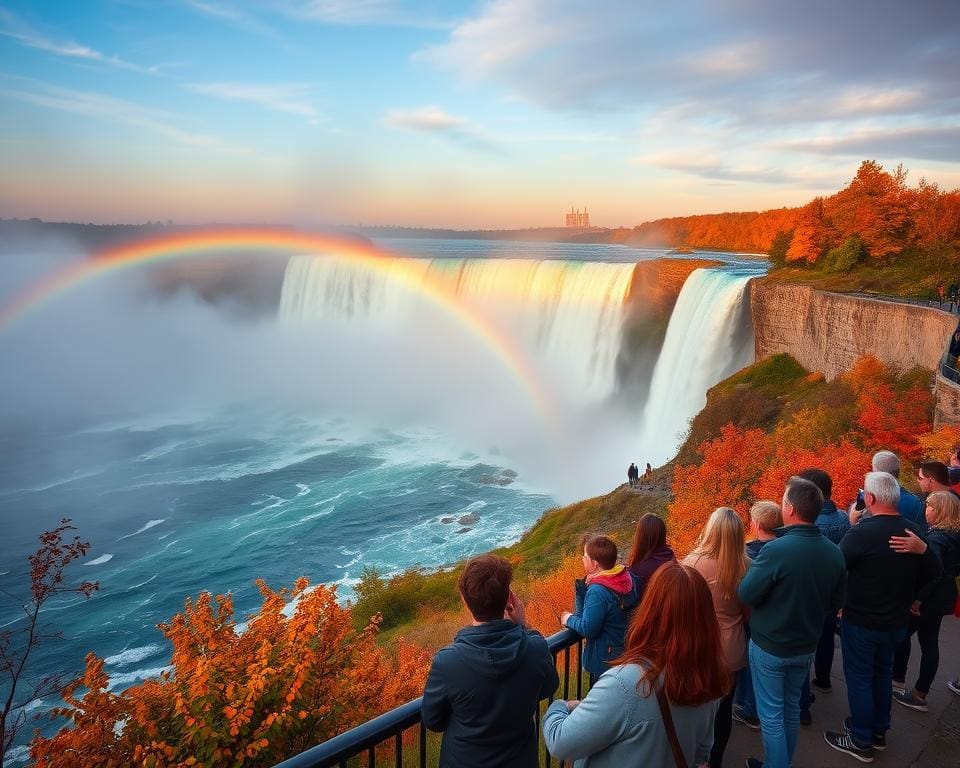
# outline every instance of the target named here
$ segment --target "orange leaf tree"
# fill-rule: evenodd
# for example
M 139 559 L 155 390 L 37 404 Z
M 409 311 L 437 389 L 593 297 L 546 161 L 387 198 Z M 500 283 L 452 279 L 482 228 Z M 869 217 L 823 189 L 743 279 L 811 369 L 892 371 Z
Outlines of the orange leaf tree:
M 683 556 L 692 548 L 707 517 L 717 506 L 731 506 L 744 517 L 753 499 L 753 486 L 768 463 L 771 451 L 771 438 L 760 429 L 742 429 L 729 422 L 717 438 L 703 442 L 697 449 L 702 458 L 700 465 L 680 466 L 675 469 L 673 487 L 674 500 L 669 508 L 669 526 L 670 540 L 678 556 Z
M 376 644 L 377 618 L 359 632 L 353 628 L 349 610 L 337 604 L 335 589 L 321 585 L 311 589 L 303 578 L 290 590 L 275 591 L 258 581 L 264 604 L 241 633 L 234 622 L 231 597 L 203 593 L 161 629 L 174 646 L 170 668 L 159 680 L 148 681 L 118 694 L 109 692 L 102 660 L 89 654 L 86 674 L 64 691 L 67 706 L 54 713 L 69 719 L 73 725 L 50 738 L 35 737 L 31 752 L 37 768 L 91 768 L 95 766 L 126 765 L 160 768 L 173 765 L 248 766 L 275 763 L 420 694 L 430 660 L 424 652 L 401 642 L 394 658 Z M 78 699 L 74 694 L 82 685 L 88 692 Z

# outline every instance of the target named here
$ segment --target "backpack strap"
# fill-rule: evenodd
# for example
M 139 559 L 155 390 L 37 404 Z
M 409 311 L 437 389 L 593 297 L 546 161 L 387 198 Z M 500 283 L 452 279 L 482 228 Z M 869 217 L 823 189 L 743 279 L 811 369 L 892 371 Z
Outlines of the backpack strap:
M 670 708 L 666 695 L 661 687 L 655 687 L 656 695 L 665 729 L 671 746 L 675 763 L 677 768 L 688 768 L 685 758 L 676 733 Z

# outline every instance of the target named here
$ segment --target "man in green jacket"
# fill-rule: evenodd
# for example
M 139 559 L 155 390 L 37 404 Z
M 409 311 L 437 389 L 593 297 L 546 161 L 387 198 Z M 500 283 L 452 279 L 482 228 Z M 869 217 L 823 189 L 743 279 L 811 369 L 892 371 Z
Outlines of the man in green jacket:
M 823 505 L 823 494 L 814 483 L 794 476 L 788 480 L 782 502 L 783 527 L 776 530 L 778 538 L 765 545 L 746 573 L 738 590 L 741 602 L 751 606 L 749 656 L 765 755 L 765 763 L 749 758 L 748 765 L 769 768 L 790 768 L 799 735 L 800 691 L 814 657 L 826 614 L 842 607 L 845 595 L 846 575 L 844 559 L 838 547 L 823 535 L 815 523 Z

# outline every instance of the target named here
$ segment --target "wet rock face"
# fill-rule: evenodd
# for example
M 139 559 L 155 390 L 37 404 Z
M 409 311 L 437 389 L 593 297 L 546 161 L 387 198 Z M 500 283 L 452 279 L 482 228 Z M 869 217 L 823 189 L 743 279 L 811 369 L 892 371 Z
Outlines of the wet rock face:
M 473 513 L 469 513 L 458 518 L 456 522 L 462 526 L 471 526 L 476 524 L 480 519 L 479 515 Z
M 750 282 L 751 307 L 754 325 L 756 357 L 789 352 L 807 370 L 822 372 L 829 380 L 849 369 L 860 356 L 871 355 L 904 371 L 916 366 L 931 370 L 936 369 L 958 320 L 949 313 L 931 308 L 874 299 L 816 291 L 808 286 L 770 284 L 759 279 Z

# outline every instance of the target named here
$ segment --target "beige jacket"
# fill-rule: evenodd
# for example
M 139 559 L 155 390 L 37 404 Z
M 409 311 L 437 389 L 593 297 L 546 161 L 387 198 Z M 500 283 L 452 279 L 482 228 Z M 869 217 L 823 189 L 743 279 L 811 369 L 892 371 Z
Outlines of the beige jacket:
M 735 594 L 730 598 L 723 598 L 719 593 L 717 587 L 718 564 L 716 559 L 690 554 L 681 562 L 696 569 L 706 580 L 712 594 L 715 612 L 721 630 L 721 642 L 728 667 L 732 673 L 747 666 L 747 645 L 743 614 L 744 607 Z

